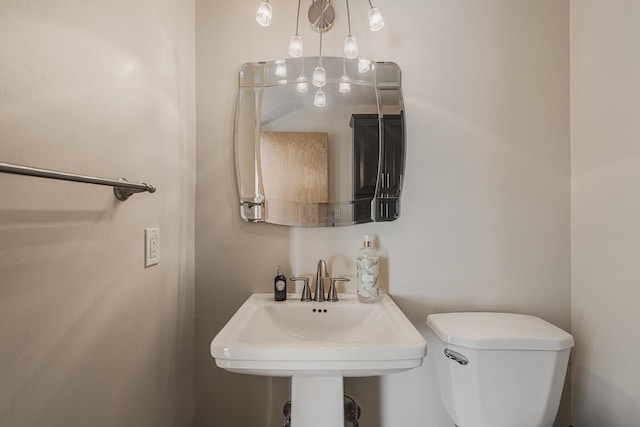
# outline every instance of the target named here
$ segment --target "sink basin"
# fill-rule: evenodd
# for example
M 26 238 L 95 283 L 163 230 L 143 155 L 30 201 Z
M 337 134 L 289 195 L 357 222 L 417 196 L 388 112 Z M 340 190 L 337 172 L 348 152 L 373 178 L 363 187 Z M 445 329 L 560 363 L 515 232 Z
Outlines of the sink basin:
M 252 294 L 211 342 L 211 353 L 218 366 L 232 372 L 257 375 L 291 377 L 291 424 L 306 427 L 344 427 L 343 377 L 383 375 L 408 370 L 420 366 L 426 353 L 426 342 L 388 295 L 381 295 L 379 302 L 372 304 L 359 303 L 355 295 L 341 294 L 338 302 L 300 302 L 300 295 L 290 294 L 285 302 L 275 302 L 272 294 Z
M 211 343 L 211 353 L 219 367 L 234 372 L 257 375 L 280 376 L 292 376 L 300 372 L 319 373 L 324 371 L 338 373 L 342 376 L 367 376 L 388 374 L 414 368 L 420 366 L 426 353 L 426 342 L 388 295 L 381 295 L 379 303 L 367 304 L 358 302 L 355 295 L 341 293 L 339 302 L 300 302 L 297 295 L 290 295 L 286 302 L 274 302 L 272 294 L 252 294 Z

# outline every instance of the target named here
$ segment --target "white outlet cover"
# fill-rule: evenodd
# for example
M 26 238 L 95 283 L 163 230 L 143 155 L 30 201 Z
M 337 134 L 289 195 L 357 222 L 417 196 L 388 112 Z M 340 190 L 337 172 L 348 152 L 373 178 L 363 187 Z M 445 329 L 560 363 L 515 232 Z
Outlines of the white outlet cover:
M 159 263 L 160 251 L 160 228 L 145 228 L 145 267 L 149 267 L 155 265 Z

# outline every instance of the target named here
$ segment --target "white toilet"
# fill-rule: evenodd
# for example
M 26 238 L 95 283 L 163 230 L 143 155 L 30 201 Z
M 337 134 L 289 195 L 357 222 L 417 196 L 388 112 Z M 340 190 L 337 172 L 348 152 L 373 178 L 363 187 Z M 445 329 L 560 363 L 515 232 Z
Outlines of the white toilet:
M 476 312 L 472 313 L 449 313 L 428 315 L 427 322 L 437 337 L 428 349 L 435 357 L 436 370 L 442 401 L 450 416 L 458 427 L 551 427 L 556 416 L 565 378 L 570 351 L 574 344 L 573 337 L 561 329 L 537 317 L 517 314 Z

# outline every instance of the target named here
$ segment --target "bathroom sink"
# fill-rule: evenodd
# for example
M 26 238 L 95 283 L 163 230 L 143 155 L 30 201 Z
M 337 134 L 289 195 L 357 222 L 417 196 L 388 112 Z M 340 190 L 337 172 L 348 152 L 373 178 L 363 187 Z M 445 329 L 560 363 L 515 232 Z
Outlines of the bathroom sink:
M 379 302 L 372 304 L 359 303 L 355 295 L 340 293 L 338 302 L 300 302 L 300 295 L 290 294 L 285 302 L 275 302 L 273 294 L 252 294 L 232 317 L 211 343 L 211 353 L 218 366 L 232 372 L 257 375 L 291 377 L 291 424 L 306 427 L 344 427 L 343 377 L 383 375 L 408 370 L 420 366 L 426 353 L 426 342 L 388 295 L 381 295 Z
M 380 375 L 403 371 L 420 366 L 426 353 L 426 342 L 388 295 L 381 295 L 379 303 L 367 304 L 358 302 L 356 296 L 351 294 L 339 294 L 339 302 L 300 302 L 299 295 L 291 294 L 285 302 L 274 302 L 272 294 L 252 294 L 214 339 L 211 344 L 211 354 L 215 358 L 217 366 L 233 372 L 257 375 L 278 376 L 292 376 L 304 373 L 318 375 L 325 373 L 344 377 Z

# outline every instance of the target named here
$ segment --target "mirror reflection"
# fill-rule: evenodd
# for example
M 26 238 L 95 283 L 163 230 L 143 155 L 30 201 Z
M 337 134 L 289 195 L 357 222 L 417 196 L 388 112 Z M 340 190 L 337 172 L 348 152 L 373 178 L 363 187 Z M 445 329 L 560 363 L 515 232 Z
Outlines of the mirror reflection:
M 400 199 L 404 170 L 405 131 L 399 68 L 396 64 L 355 59 L 324 57 L 323 63 L 327 76 L 327 85 L 319 89 L 311 84 L 310 75 L 319 58 L 299 58 L 259 63 L 245 63 L 240 72 L 236 110 L 235 137 L 236 168 L 240 199 L 241 217 L 247 221 L 296 226 L 339 226 L 375 221 L 392 221 L 400 215 Z

